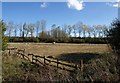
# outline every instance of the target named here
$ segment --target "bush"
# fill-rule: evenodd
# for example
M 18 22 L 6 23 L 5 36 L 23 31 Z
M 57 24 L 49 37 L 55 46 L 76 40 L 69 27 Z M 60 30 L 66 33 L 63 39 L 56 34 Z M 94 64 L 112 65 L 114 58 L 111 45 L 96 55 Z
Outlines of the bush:
M 111 28 L 108 32 L 108 34 L 110 45 L 114 53 L 116 53 L 117 56 L 118 54 L 117 59 L 116 68 L 117 66 L 119 77 L 120 75 L 120 20 L 117 19 L 115 20 L 111 23 Z
M 1 21 L 0 19 L 0 25 L 2 29 L 2 35 L 1 33 L 2 37 L 2 50 L 6 50 L 5 49 L 7 46 L 7 39 L 4 35 L 5 30 L 6 32 L 5 24 L 2 19 Z
M 88 37 L 84 38 L 77 37 L 73 37 L 67 38 L 69 37 L 64 37 L 52 38 L 54 37 L 43 38 L 29 37 L 9 37 L 9 42 L 37 42 L 38 43 L 39 42 L 50 43 L 54 42 L 59 43 L 85 43 L 98 44 L 104 44 L 108 43 L 106 41 L 109 39 L 107 38 L 92 38 Z
M 108 32 L 109 41 L 112 48 L 114 52 L 118 54 L 119 56 L 120 52 L 120 21 L 117 19 L 115 20 L 111 23 L 111 28 Z

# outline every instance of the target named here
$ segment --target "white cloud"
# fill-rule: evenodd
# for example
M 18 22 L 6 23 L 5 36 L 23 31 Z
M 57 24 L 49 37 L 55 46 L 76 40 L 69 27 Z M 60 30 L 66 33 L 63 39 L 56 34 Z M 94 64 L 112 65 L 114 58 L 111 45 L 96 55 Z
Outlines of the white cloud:
M 113 7 L 118 7 L 118 4 L 113 4 Z
M 118 2 L 112 5 L 114 7 L 120 8 L 120 2 Z
M 41 8 L 45 8 L 49 5 L 45 2 L 40 5 Z
M 117 2 L 120 2 L 120 0 L 117 0 Z
M 118 1 L 114 4 L 113 3 L 113 7 L 120 7 L 120 0 L 116 0 Z
M 116 0 L 116 2 L 108 3 L 106 4 L 108 5 L 114 7 L 120 8 L 120 0 Z
M 83 0 L 77 1 L 79 0 L 68 0 L 68 3 L 67 4 L 69 8 L 78 10 L 82 10 L 84 8 L 83 4 Z

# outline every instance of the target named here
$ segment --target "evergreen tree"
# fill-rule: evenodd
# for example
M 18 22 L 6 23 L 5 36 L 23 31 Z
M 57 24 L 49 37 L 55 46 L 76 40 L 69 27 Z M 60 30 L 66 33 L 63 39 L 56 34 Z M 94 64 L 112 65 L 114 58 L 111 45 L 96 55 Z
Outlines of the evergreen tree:
M 6 50 L 5 49 L 7 46 L 7 40 L 4 34 L 4 33 L 6 30 L 5 26 L 6 26 L 4 22 L 2 21 L 4 20 L 0 20 L 0 27 L 2 31 L 0 35 L 1 37 L 2 35 L 1 39 L 2 37 L 1 41 L 2 39 L 2 50 Z

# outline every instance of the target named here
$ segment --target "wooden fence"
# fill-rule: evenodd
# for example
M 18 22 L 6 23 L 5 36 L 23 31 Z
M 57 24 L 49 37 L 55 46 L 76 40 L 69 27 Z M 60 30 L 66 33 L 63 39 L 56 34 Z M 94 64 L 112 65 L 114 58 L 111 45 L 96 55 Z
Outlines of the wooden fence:
M 80 65 L 75 64 L 65 63 L 57 59 L 55 60 L 56 59 L 53 60 L 44 56 L 37 55 L 31 54 L 27 54 L 25 50 L 25 49 L 10 48 L 5 49 L 8 50 L 8 54 L 11 55 L 11 53 L 12 53 L 23 59 L 24 59 L 32 63 L 34 63 L 38 65 L 42 65 L 41 64 L 45 66 L 46 65 L 52 66 L 58 69 L 60 69 L 75 73 L 76 72 L 74 71 L 79 69 L 81 72 L 81 76 L 83 72 L 84 63 L 83 65 L 83 60 L 81 60 Z M 90 75 L 88 75 L 88 76 L 90 80 L 90 81 L 94 81 Z
M 25 49 L 9 48 L 7 49 L 9 54 L 10 55 L 11 55 L 11 51 L 12 51 L 19 57 L 33 63 L 40 65 L 40 64 L 45 65 L 49 65 L 55 67 L 55 68 L 65 70 L 71 72 L 75 72 L 75 70 L 81 69 L 79 70 L 83 71 L 83 60 L 81 60 L 80 65 L 75 64 L 65 63 L 57 59 L 54 59 L 48 58 L 44 56 L 37 55 L 31 54 L 27 54 L 25 51 Z

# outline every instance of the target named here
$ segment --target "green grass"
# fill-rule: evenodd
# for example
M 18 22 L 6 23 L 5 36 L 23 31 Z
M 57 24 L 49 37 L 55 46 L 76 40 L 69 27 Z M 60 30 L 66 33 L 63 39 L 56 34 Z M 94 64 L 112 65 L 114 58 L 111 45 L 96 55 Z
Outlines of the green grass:
M 11 56 L 5 55 L 3 55 L 3 82 L 7 82 L 5 83 L 12 82 L 16 82 L 14 83 L 21 82 L 34 82 L 49 81 L 55 81 L 66 80 L 66 81 L 70 80 L 71 76 L 70 77 L 69 72 L 59 70 L 59 71 L 55 68 L 54 68 L 47 66 L 43 66 L 39 65 L 39 66 L 25 61 L 19 58 L 12 55 Z
M 20 80 L 18 78 L 21 76 L 22 76 L 23 72 L 19 67 L 22 63 L 24 61 L 20 59 L 18 59 L 18 57 L 13 56 L 3 55 L 3 59 L 2 68 L 3 75 L 2 78 L 3 76 L 3 81 L 7 80 L 8 81 L 13 81 L 14 79 L 18 79 L 18 81 Z

